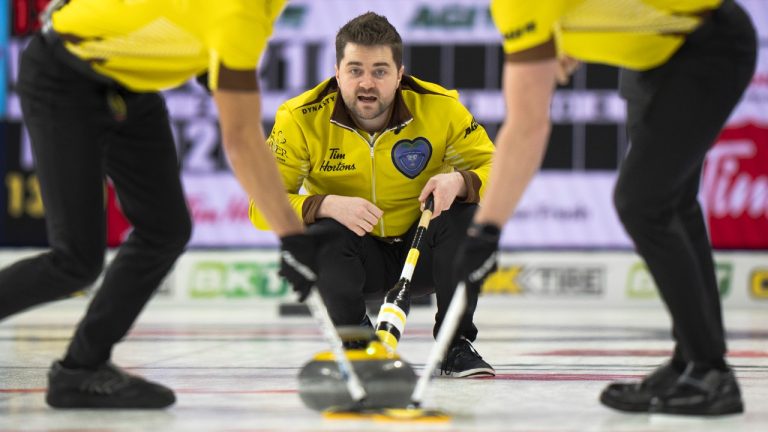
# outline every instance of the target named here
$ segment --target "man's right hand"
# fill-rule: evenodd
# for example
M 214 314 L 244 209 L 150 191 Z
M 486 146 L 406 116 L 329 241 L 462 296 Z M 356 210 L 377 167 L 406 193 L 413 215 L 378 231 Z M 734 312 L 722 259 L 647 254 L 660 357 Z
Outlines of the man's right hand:
M 318 217 L 330 217 L 337 221 L 355 233 L 359 236 L 363 236 L 367 233 L 370 233 L 376 225 L 383 214 L 383 211 L 367 200 L 363 198 L 334 195 L 328 195 L 322 202 L 318 212 Z
M 317 278 L 317 265 L 316 261 L 317 247 L 316 243 L 317 239 L 307 234 L 294 234 L 281 237 L 280 260 L 280 266 L 279 275 L 285 278 L 292 286 L 294 291 L 298 294 L 300 303 L 305 300 Z

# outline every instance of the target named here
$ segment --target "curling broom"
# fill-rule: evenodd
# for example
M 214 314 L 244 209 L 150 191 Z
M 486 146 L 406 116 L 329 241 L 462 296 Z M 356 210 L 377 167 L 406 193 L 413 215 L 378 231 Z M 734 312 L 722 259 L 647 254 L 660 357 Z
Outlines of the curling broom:
M 378 315 L 375 333 L 386 347 L 394 352 L 404 330 L 411 303 L 410 290 L 411 281 L 420 252 L 419 247 L 430 222 L 434 209 L 434 197 L 430 194 L 425 201 L 424 208 L 409 251 L 399 280 L 386 294 Z

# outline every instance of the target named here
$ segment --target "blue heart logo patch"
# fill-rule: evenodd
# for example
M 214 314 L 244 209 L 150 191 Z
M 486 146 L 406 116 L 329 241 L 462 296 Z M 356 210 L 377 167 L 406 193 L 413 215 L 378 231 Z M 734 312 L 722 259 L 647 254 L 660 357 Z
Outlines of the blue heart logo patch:
M 398 170 L 408 178 L 413 179 L 417 176 L 424 170 L 428 163 L 432 153 L 432 147 L 429 141 L 423 137 L 419 137 L 412 140 L 402 140 L 397 142 L 393 147 L 391 155 L 393 163 Z

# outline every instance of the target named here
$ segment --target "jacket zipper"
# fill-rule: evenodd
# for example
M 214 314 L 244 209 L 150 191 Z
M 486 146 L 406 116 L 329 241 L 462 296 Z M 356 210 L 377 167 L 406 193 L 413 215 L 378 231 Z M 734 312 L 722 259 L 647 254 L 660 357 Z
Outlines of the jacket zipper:
M 374 205 L 377 204 L 376 188 L 375 190 L 376 183 L 374 151 L 376 142 L 385 134 L 395 129 L 401 128 L 408 124 L 413 119 L 409 119 L 404 123 L 396 127 L 386 129 L 379 134 L 371 143 L 355 129 L 349 127 L 334 120 L 331 120 L 331 122 L 354 133 L 369 145 L 371 162 L 371 195 Z M 383 214 L 379 221 L 380 235 L 382 237 L 386 237 L 386 234 Z

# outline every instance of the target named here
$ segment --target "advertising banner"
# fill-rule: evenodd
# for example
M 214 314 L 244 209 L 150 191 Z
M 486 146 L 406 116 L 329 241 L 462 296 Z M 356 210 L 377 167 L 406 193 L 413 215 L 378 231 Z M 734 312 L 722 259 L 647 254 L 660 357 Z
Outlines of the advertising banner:
M 707 212 L 712 244 L 716 248 L 757 249 L 768 249 L 768 122 L 765 127 L 751 122 L 739 127 L 730 127 L 723 132 L 718 143 L 708 154 L 704 169 L 701 194 L 701 200 Z
M 257 230 L 251 223 L 248 217 L 248 198 L 234 177 L 226 173 L 203 175 L 184 175 L 182 179 L 194 225 L 191 243 L 196 246 L 244 246 L 271 247 L 277 245 L 277 237 L 270 231 Z
M 523 248 L 577 248 L 586 245 L 603 248 L 630 248 L 631 243 L 619 221 L 612 203 L 612 191 L 616 176 L 614 172 L 557 172 L 545 171 L 538 174 L 533 180 L 526 191 L 515 213 L 505 227 L 502 236 L 502 244 L 508 247 Z
M 597 252 L 568 252 L 548 251 L 519 253 L 503 252 L 499 257 L 499 270 L 490 276 L 483 286 L 480 301 L 493 303 L 508 302 L 512 305 L 546 305 L 576 307 L 581 304 L 615 306 L 662 307 L 657 288 L 647 268 L 637 255 L 629 251 Z M 252 250 L 192 250 L 182 255 L 161 285 L 155 299 L 161 301 L 173 301 L 202 303 L 213 301 L 254 301 L 278 303 L 295 301 L 296 297 L 288 284 L 278 276 L 278 253 L 276 249 Z M 720 294 L 724 307 L 752 307 L 765 308 L 768 304 L 768 253 L 718 252 L 714 256 Z M 43 251 L 43 249 L 0 250 L 0 268 Z M 78 296 L 90 297 L 100 284 L 98 279 L 93 286 L 86 289 Z M 107 257 L 108 264 L 116 255 L 111 251 Z
M 339 11 L 343 11 L 343 16 L 351 18 L 370 11 L 385 15 L 403 37 L 410 42 L 470 43 L 487 42 L 500 43 L 501 39 L 493 23 L 489 12 L 487 0 L 452 0 L 448 1 L 422 0 L 389 0 L 385 1 L 375 0 L 352 1 L 346 0 L 291 0 L 281 18 L 275 33 L 276 40 L 323 41 L 334 40 L 337 30 L 347 21 L 340 17 Z M 340 23 L 337 27 L 328 23 Z

